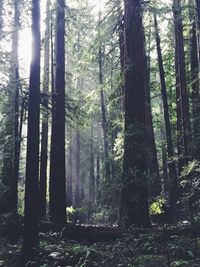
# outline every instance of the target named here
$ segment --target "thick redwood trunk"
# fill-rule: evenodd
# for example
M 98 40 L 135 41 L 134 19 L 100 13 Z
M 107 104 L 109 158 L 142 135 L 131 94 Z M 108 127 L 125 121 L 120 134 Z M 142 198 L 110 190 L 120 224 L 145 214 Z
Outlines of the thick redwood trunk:
M 50 170 L 50 214 L 52 221 L 62 223 L 64 223 L 66 219 L 66 192 L 65 169 L 65 0 L 58 0 L 56 10 L 56 37 L 55 41 L 56 45 L 56 59 L 55 82 L 55 90 L 53 107 L 52 122 L 52 142 L 51 147 Z
M 149 227 L 150 223 L 148 205 L 147 180 L 146 148 L 145 116 L 145 83 L 147 71 L 146 70 L 146 60 L 144 44 L 144 34 L 142 20 L 142 15 L 141 0 L 125 0 L 125 67 L 125 128 L 124 151 L 124 164 L 123 168 L 124 172 L 123 182 L 121 196 L 121 208 L 120 212 L 121 220 L 126 226 L 134 225 L 138 226 Z
M 32 2 L 32 29 L 33 41 L 32 45 L 33 55 L 31 66 L 30 75 L 29 96 L 28 115 L 28 124 L 27 145 L 26 168 L 25 193 L 25 199 L 24 222 L 24 237 L 23 242 L 22 257 L 23 261 L 27 261 L 33 258 L 33 248 L 37 245 L 38 239 L 38 199 L 39 195 L 38 188 L 39 160 L 39 132 L 40 98 L 40 0 L 36 0 Z
M 177 98 L 177 127 L 178 135 L 179 169 L 179 173 L 181 173 L 183 166 L 187 163 L 190 158 L 191 154 L 191 131 L 189 111 L 189 100 L 187 88 L 186 75 L 185 63 L 184 42 L 183 32 L 182 17 L 182 9 L 180 0 L 174 0 L 173 12 L 174 16 L 175 41 L 175 54 L 176 76 Z

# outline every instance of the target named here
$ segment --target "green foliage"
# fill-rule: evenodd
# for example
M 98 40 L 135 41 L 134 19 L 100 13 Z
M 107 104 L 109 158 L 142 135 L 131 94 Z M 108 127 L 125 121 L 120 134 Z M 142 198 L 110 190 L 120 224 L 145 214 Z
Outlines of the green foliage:
M 0 181 L 0 214 L 7 212 L 7 211 L 9 208 L 9 206 L 10 192 L 9 188 L 2 183 Z
M 164 198 L 162 197 L 157 198 L 153 203 L 151 203 L 149 208 L 150 212 L 151 215 L 160 214 L 164 212 L 163 210 L 163 206 L 166 202 Z
M 190 222 L 193 222 L 194 218 L 194 216 L 199 214 L 200 188 L 200 162 L 196 160 L 195 160 L 191 162 L 186 166 L 184 168 L 181 175 L 181 184 L 183 191 L 183 195 L 181 199 L 181 201 L 184 205 L 190 216 L 189 219 L 193 221 Z
M 86 216 L 86 212 L 84 208 L 74 208 L 72 205 L 71 207 L 67 207 L 66 209 L 67 217 L 67 221 L 70 223 L 76 223 L 80 220 Z
M 23 228 L 23 218 L 15 212 L 9 212 L 11 213 L 6 213 L 0 216 L 0 230 L 1 236 L 6 236 L 10 238 L 11 240 L 15 240 L 19 238 L 22 234 Z

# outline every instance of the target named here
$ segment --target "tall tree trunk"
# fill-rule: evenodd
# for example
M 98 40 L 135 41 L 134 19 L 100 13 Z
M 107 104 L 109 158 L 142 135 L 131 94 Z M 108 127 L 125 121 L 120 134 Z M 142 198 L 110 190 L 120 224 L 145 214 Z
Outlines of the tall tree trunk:
M 75 189 L 75 206 L 76 208 L 80 207 L 80 132 L 78 129 L 76 132 L 75 143 L 76 141 L 75 152 L 75 158 L 76 168 L 76 172 Z
M 105 160 L 104 158 L 105 166 L 105 177 L 108 179 L 110 179 L 110 167 L 109 150 L 109 146 L 108 133 L 108 129 L 107 114 L 105 103 L 105 98 L 103 88 L 103 81 L 102 62 L 102 50 L 103 49 L 99 48 L 99 82 L 101 87 L 100 90 L 100 100 L 101 110 L 102 120 L 103 138 L 104 150 L 104 154 Z
M 52 134 L 53 134 L 51 147 L 50 170 L 50 214 L 52 221 L 62 223 L 66 223 L 66 197 L 65 164 L 65 37 L 65 0 L 58 0 L 56 10 L 56 48 L 56 60 L 55 83 L 55 91 L 54 98 L 55 102 L 52 110 L 54 114 L 52 114 Z
M 197 42 L 198 46 L 197 44 L 198 48 L 197 47 L 198 51 L 198 58 L 199 70 L 200 68 L 200 4 L 199 0 L 196 0 L 197 16 L 195 11 L 196 18 L 196 22 L 197 34 Z M 199 82 L 200 84 L 200 81 Z
M 13 208 L 17 210 L 18 198 L 18 185 L 19 171 L 20 149 L 20 142 L 21 142 L 20 138 L 21 138 L 19 130 L 19 91 L 20 87 L 19 76 L 18 52 L 19 36 L 19 5 L 18 1 L 15 0 L 14 7 L 15 7 L 14 14 L 14 29 L 12 42 L 13 42 L 12 46 L 13 60 L 12 59 L 13 64 L 13 68 L 14 84 L 15 88 L 14 93 L 14 125 L 15 123 L 14 130 L 14 140 L 13 161 L 13 166 L 12 181 L 11 190 L 12 204 Z
M 25 262 L 33 258 L 33 248 L 37 245 L 38 241 L 38 199 L 39 195 L 38 188 L 39 162 L 39 132 L 40 98 L 40 0 L 34 0 L 32 3 L 32 32 L 33 38 L 32 47 L 33 55 L 30 72 L 29 98 L 28 113 L 28 124 L 27 145 L 26 168 L 25 193 L 25 199 L 24 222 L 24 233 L 22 253 L 22 261 Z M 20 266 L 24 266 L 22 263 Z
M 169 179 L 169 200 L 171 220 L 173 221 L 176 213 L 176 204 L 178 193 L 178 181 L 175 162 L 174 159 L 174 152 L 172 136 L 170 119 L 168 101 L 167 90 L 165 78 L 165 72 L 164 70 L 162 54 L 160 40 L 158 25 L 156 16 L 154 13 L 154 22 L 156 41 L 157 53 L 158 57 L 159 69 L 161 85 L 161 93 L 163 102 L 164 114 L 165 130 L 166 134 L 167 150 L 168 159 Z
M 196 23 L 194 19 L 194 14 L 191 14 L 192 29 L 191 32 L 191 76 L 192 90 L 192 115 L 193 121 L 192 119 L 193 140 L 193 157 L 196 159 L 200 160 L 200 153 L 199 149 L 200 143 L 200 126 L 199 128 L 200 122 L 200 98 L 199 85 L 200 85 L 199 80 L 199 76 L 198 49 L 197 31 L 197 27 Z
M 18 165 L 19 151 L 19 140 L 18 136 L 19 126 L 19 78 L 18 53 L 19 31 L 19 8 L 16 0 L 14 3 L 14 18 L 12 40 L 11 62 L 10 75 L 10 84 L 8 94 L 8 110 L 6 118 L 6 122 L 5 131 L 6 137 L 4 142 L 3 157 L 2 178 L 2 182 L 8 187 L 10 191 L 7 195 L 8 199 L 7 198 L 8 206 L 8 211 L 12 209 L 17 209 L 17 195 L 18 175 L 19 163 Z
M 196 0 L 197 12 L 198 20 L 198 24 L 200 30 L 200 4 L 199 0 Z
M 142 9 L 140 0 L 125 0 L 125 50 L 126 48 L 125 57 L 125 128 L 124 151 L 124 164 L 123 169 L 124 173 L 121 197 L 121 221 L 127 226 L 133 225 L 146 227 L 150 226 L 148 203 L 147 180 L 147 165 L 146 160 L 145 119 L 145 93 L 146 65 L 146 60 L 144 44 L 144 34 L 142 20 Z
M 109 149 L 109 145 L 108 128 L 107 113 L 105 101 L 105 97 L 103 89 L 103 50 L 101 40 L 101 10 L 99 10 L 99 59 L 99 74 L 100 94 L 100 101 L 101 111 L 102 121 L 103 137 L 104 153 L 105 175 L 106 179 L 110 179 L 111 172 L 110 168 Z
M 96 192 L 98 193 L 99 188 L 100 184 L 100 159 L 99 152 L 97 153 L 96 162 Z
M 166 136 L 164 124 L 164 119 L 162 122 L 161 120 L 160 131 L 161 148 L 162 154 L 162 173 L 163 179 L 162 181 L 164 193 L 167 197 L 168 196 L 169 190 L 169 179 L 168 174 L 167 157 L 166 140 Z M 165 117 L 164 116 L 163 107 L 163 101 L 161 95 L 159 101 L 160 106 L 160 110 L 161 118 Z
M 149 182 L 149 195 L 150 197 L 154 197 L 158 196 L 161 192 L 161 185 L 160 180 L 158 163 L 156 146 L 154 133 L 153 124 L 152 112 L 151 103 L 151 97 L 150 76 L 150 68 L 151 64 L 150 59 L 150 43 L 151 33 L 150 31 L 149 38 L 149 43 L 147 61 L 147 66 L 146 70 L 147 70 L 146 78 L 145 95 L 145 120 L 147 135 L 147 166 L 149 174 L 150 181 Z
M 1 41 L 3 33 L 3 10 L 4 0 L 1 0 L 0 3 L 0 41 Z
M 66 179 L 67 185 L 67 198 L 66 202 L 67 206 L 68 207 L 72 206 L 73 202 L 72 195 L 72 181 L 73 171 L 72 173 L 73 166 L 72 153 L 73 155 L 72 142 L 72 129 L 70 126 L 69 131 L 69 149 L 67 159 L 67 175 Z
M 93 210 L 93 208 L 92 208 L 94 203 L 95 197 L 95 183 L 94 166 L 94 159 L 93 142 L 93 137 L 94 139 L 93 130 L 93 125 L 91 128 L 91 136 L 90 153 L 90 172 L 89 189 L 89 203 L 88 218 L 90 221 Z
M 46 5 L 46 20 L 45 24 L 46 24 L 44 47 L 44 67 L 43 88 L 43 96 L 44 98 L 43 103 L 44 109 L 42 119 L 42 123 L 41 144 L 41 151 L 40 172 L 40 180 L 39 184 L 40 196 L 40 216 L 42 217 L 46 216 L 46 203 L 47 181 L 47 169 L 48 147 L 48 102 L 49 82 L 50 78 L 49 77 L 49 67 L 50 45 L 50 0 L 47 0 Z
M 190 140 L 191 129 L 189 115 L 189 101 L 187 88 L 186 75 L 185 64 L 184 41 L 183 35 L 182 14 L 181 0 L 174 0 L 173 3 L 174 25 L 175 31 L 175 55 L 176 75 L 177 79 L 176 83 L 177 91 L 177 126 L 178 136 L 179 168 L 179 173 L 181 173 L 183 167 L 188 161 L 191 155 L 191 138 Z

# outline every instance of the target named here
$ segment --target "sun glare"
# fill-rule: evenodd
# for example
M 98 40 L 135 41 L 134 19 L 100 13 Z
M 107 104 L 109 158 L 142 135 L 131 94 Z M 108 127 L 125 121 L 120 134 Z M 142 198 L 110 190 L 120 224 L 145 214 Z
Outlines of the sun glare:
M 29 67 L 31 60 L 31 47 L 32 39 L 31 28 L 27 28 L 20 31 L 19 44 L 19 57 L 21 64 L 21 65 L 23 69 L 27 69 Z
M 23 74 L 24 73 L 24 71 L 26 76 L 29 72 L 32 54 L 32 37 L 31 28 L 29 24 L 28 26 L 20 30 L 19 39 L 19 49 L 18 47 L 19 54 L 20 66 L 22 70 Z M 41 3 L 41 34 L 43 35 L 45 28 L 45 21 L 44 23 L 45 18 L 45 14 L 46 0 L 42 0 Z

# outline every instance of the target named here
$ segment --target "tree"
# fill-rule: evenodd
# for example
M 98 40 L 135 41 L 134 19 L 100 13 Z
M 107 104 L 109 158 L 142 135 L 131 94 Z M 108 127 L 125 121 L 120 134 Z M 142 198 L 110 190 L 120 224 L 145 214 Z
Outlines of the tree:
M 8 204 L 7 211 L 9 211 L 12 209 L 17 210 L 17 189 L 18 183 L 19 161 L 19 151 L 20 147 L 19 132 L 19 90 L 20 86 L 19 79 L 19 68 L 18 55 L 19 33 L 19 3 L 16 1 L 14 1 L 14 17 L 12 39 L 12 45 L 10 65 L 9 83 L 8 94 L 7 109 L 5 129 L 5 134 L 6 136 L 4 142 L 3 154 L 2 181 L 9 189 L 9 193 L 7 195 Z
M 187 88 L 186 71 L 185 66 L 185 62 L 184 41 L 183 34 L 182 11 L 181 0 L 174 0 L 173 3 L 174 25 L 175 39 L 175 57 L 176 79 L 177 101 L 177 121 L 178 143 L 178 170 L 180 175 L 183 166 L 187 163 L 191 155 L 191 142 L 190 138 L 191 130 L 189 114 L 189 100 Z
M 124 164 L 123 168 L 124 172 L 123 182 L 121 196 L 121 221 L 127 226 L 133 225 L 140 226 L 149 227 L 150 223 L 148 205 L 147 178 L 147 166 L 145 157 L 146 153 L 145 148 L 146 141 L 145 140 L 145 79 L 147 71 L 146 68 L 146 59 L 144 45 L 144 34 L 142 20 L 142 10 L 141 1 L 139 0 L 129 1 L 131 0 L 125 0 L 125 15 L 124 19 L 125 35 L 125 45 L 126 49 L 125 54 L 125 124 L 124 151 Z
M 178 185 L 177 175 L 175 162 L 174 159 L 174 152 L 172 135 L 169 111 L 168 100 L 167 90 L 165 78 L 165 73 L 164 69 L 162 53 L 158 25 L 156 14 L 154 12 L 154 24 L 155 30 L 156 44 L 158 59 L 160 77 L 161 85 L 161 92 L 163 104 L 164 114 L 165 130 L 166 134 L 167 152 L 168 158 L 169 180 L 169 195 L 170 215 L 173 222 L 174 219 L 174 215 L 175 217 L 176 210 L 175 210 L 178 193 L 177 187 Z
M 20 146 L 21 140 L 19 120 L 19 95 L 20 91 L 19 70 L 18 54 L 19 36 L 19 23 L 20 25 L 19 16 L 19 4 L 17 0 L 15 0 L 14 3 L 14 28 L 12 42 L 12 50 L 13 56 L 12 61 L 13 65 L 12 67 L 14 87 L 14 134 L 13 155 L 12 180 L 11 185 L 11 190 L 12 204 L 13 208 L 17 210 L 18 198 L 18 184 L 19 172 L 20 150 Z
M 75 141 L 76 145 L 75 146 L 75 158 L 76 168 L 76 172 L 75 189 L 75 206 L 76 208 L 80 207 L 80 181 L 81 177 L 80 176 L 80 150 L 81 146 L 80 137 L 80 131 L 78 130 L 76 130 L 76 134 Z
M 44 55 L 44 67 L 43 88 L 43 104 L 44 108 L 42 120 L 41 146 L 41 151 L 40 172 L 40 181 L 39 185 L 40 193 L 40 216 L 44 217 L 46 214 L 46 203 L 47 181 L 47 169 L 48 147 L 48 112 L 49 114 L 48 105 L 48 100 L 49 84 L 50 76 L 49 78 L 50 68 L 49 64 L 50 46 L 50 0 L 47 0 L 46 5 L 46 22 L 45 39 L 44 44 L 45 42 Z
M 72 198 L 73 200 L 72 193 L 72 181 L 73 171 L 72 173 L 73 166 L 72 153 L 73 155 L 72 138 L 72 129 L 70 126 L 69 133 L 69 149 L 67 157 L 67 168 L 66 177 L 67 187 L 66 185 L 67 197 L 66 201 L 67 207 L 73 206 L 72 205 Z
M 153 124 L 152 109 L 151 100 L 151 96 L 150 71 L 151 65 L 150 52 L 151 30 L 150 28 L 149 34 L 148 47 L 147 66 L 146 70 L 147 70 L 146 78 L 145 97 L 145 120 L 147 136 L 147 166 L 149 174 L 149 193 L 150 197 L 157 197 L 161 192 L 161 185 L 160 181 L 159 170 L 157 154 Z
M 2 1 L 4 0 L 0 1 L 0 39 L 1 41 L 3 30 L 3 7 L 4 1 Z
M 197 11 L 198 19 L 198 23 L 200 29 L 200 2 L 197 0 L 196 0 Z
M 56 8 L 56 14 L 55 49 L 56 59 L 55 82 L 55 92 L 53 92 L 53 98 L 54 98 L 52 110 L 52 127 L 50 168 L 50 214 L 52 221 L 62 223 L 66 222 L 66 193 L 65 170 L 65 37 L 65 0 L 58 0 Z
M 111 175 L 109 153 L 109 145 L 108 128 L 107 113 L 105 101 L 105 95 L 103 89 L 103 49 L 101 39 L 101 10 L 99 10 L 99 53 L 98 57 L 99 67 L 99 74 L 100 94 L 100 103 L 101 109 L 102 123 L 103 135 L 104 153 L 105 161 L 104 159 L 105 165 L 105 177 L 109 180 Z
M 199 127 L 200 119 L 199 113 L 200 109 L 199 100 L 200 102 L 199 83 L 199 68 L 198 55 L 198 51 L 197 26 L 195 20 L 195 12 L 190 12 L 190 20 L 192 24 L 191 35 L 190 49 L 191 63 L 191 73 L 192 93 L 192 119 L 193 139 L 193 158 L 198 159 L 200 159 L 199 147 L 200 143 L 200 131 Z
M 29 260 L 33 257 L 33 248 L 37 245 L 38 239 L 38 200 L 39 194 L 38 187 L 39 165 L 39 128 L 40 106 L 40 43 L 40 0 L 32 0 L 32 34 L 33 38 L 32 47 L 33 55 L 31 64 L 30 75 L 29 93 L 28 116 L 28 123 L 27 144 L 26 167 L 25 194 L 24 226 L 24 232 L 22 254 L 20 266 L 24 266 L 23 264 Z
M 94 146 L 93 141 L 94 137 L 94 133 L 93 124 L 91 127 L 91 132 L 90 149 L 90 166 L 89 183 L 89 206 L 88 215 L 88 219 L 91 220 L 91 216 L 93 212 L 93 204 L 95 200 L 95 182 L 94 165 L 94 150 L 93 152 Z

